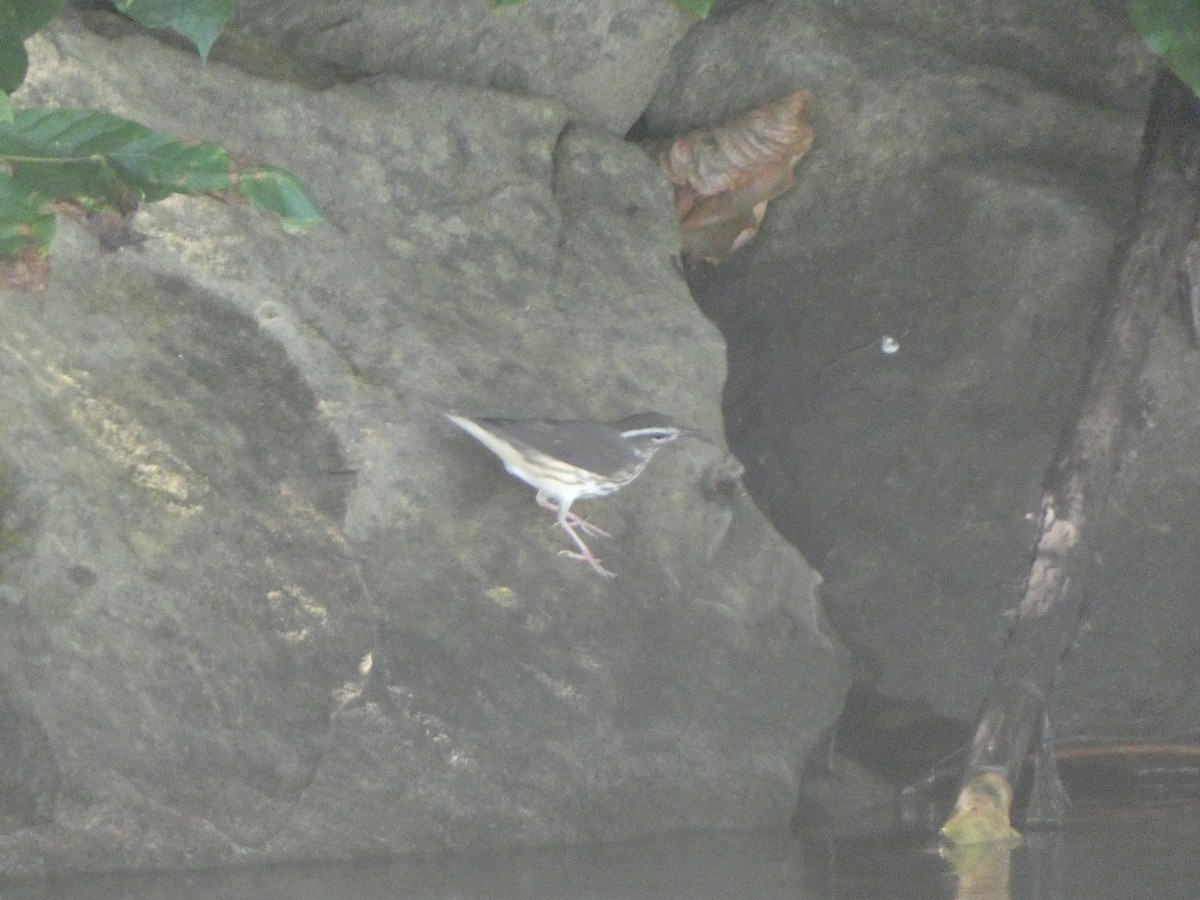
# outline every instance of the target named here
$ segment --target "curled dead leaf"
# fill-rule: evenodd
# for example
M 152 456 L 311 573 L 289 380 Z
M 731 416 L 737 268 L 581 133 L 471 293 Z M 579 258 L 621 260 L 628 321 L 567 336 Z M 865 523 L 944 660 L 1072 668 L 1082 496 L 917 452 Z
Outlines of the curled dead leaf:
M 77 220 L 89 231 L 96 236 L 103 252 L 114 252 L 128 246 L 136 246 L 147 240 L 149 236 L 136 230 L 132 225 L 139 208 L 139 202 L 131 191 L 116 204 L 99 206 L 85 204 L 79 200 L 69 199 L 56 201 L 52 206 L 56 211 Z
M 46 291 L 50 268 L 48 257 L 42 248 L 35 246 L 27 246 L 14 256 L 0 256 L 0 289 L 10 289 L 38 293 Z
M 768 202 L 794 184 L 794 167 L 812 146 L 813 134 L 804 113 L 812 95 L 808 90 L 798 90 L 775 102 L 765 104 L 725 125 L 704 129 L 676 138 L 666 150 L 657 154 L 659 165 L 675 189 L 677 212 L 680 218 L 684 258 L 720 262 L 754 236 L 764 216 Z

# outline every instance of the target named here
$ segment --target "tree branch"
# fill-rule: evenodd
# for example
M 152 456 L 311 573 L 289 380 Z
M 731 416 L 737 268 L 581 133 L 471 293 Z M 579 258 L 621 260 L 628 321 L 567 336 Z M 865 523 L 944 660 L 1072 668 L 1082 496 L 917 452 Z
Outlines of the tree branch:
M 1013 834 L 1009 822 L 1011 790 L 1042 727 L 1044 707 L 1056 664 L 1074 638 L 1082 611 L 1082 582 L 1092 563 L 1085 537 L 1106 502 L 1119 463 L 1139 419 L 1138 385 L 1153 331 L 1169 299 L 1176 296 L 1185 249 L 1195 233 L 1200 197 L 1200 100 L 1172 74 L 1163 74 L 1156 83 L 1146 124 L 1142 156 L 1139 163 L 1137 206 L 1112 257 L 1111 288 L 1103 299 L 1106 307 L 1094 334 L 1094 347 L 1075 425 L 1068 431 L 1043 495 L 1039 535 L 1024 594 L 991 689 L 983 705 L 954 813 L 941 829 L 951 843 L 1008 838 Z M 997 776 L 1003 779 L 1005 789 L 997 789 Z

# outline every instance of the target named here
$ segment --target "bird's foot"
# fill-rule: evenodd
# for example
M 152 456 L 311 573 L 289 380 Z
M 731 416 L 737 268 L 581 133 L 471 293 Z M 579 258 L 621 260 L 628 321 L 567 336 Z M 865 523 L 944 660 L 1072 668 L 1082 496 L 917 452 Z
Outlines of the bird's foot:
M 559 551 L 561 555 L 587 562 L 597 573 L 606 578 L 616 577 L 614 573 L 604 568 L 599 561 L 576 532 L 569 518 L 559 518 L 559 522 L 571 538 L 579 552 L 567 550 Z
M 611 538 L 611 534 L 600 528 L 590 523 L 582 517 L 572 512 L 568 512 L 565 517 L 565 522 L 572 528 L 578 528 L 586 535 L 590 537 Z
M 561 550 L 558 555 L 578 560 L 588 563 L 598 574 L 607 579 L 616 578 L 615 573 L 603 567 L 599 560 L 589 551 L 586 553 L 577 552 L 569 550 Z
M 586 536 L 595 537 L 611 538 L 610 534 L 597 526 L 592 525 L 587 520 L 575 513 L 568 510 L 559 517 L 559 524 L 569 532 L 578 527 Z M 535 499 L 539 506 L 559 515 L 559 506 L 543 492 L 539 491 Z

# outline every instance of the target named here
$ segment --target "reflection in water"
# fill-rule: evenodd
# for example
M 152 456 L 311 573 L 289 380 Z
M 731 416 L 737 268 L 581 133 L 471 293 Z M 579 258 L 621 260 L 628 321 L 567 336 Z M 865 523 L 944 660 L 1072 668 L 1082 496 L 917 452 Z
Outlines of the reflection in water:
M 89 876 L 42 882 L 0 883 L 0 900 L 311 900 L 410 900 L 416 898 L 471 900 L 770 900 L 850 900 L 939 900 L 1127 900 L 1132 897 L 1195 898 L 1200 878 L 1200 801 L 1191 800 L 1123 807 L 1076 807 L 1062 832 L 1030 833 L 1021 844 L 991 854 L 972 848 L 944 856 L 932 849 L 933 841 L 903 836 L 820 840 L 784 832 L 690 834 L 598 846 L 438 856 L 412 860 L 118 878 Z
M 955 896 L 964 900 L 1008 900 L 1011 886 L 1010 881 L 1011 861 L 1015 847 L 1009 842 L 990 842 L 947 847 L 942 853 L 953 867 L 957 880 Z

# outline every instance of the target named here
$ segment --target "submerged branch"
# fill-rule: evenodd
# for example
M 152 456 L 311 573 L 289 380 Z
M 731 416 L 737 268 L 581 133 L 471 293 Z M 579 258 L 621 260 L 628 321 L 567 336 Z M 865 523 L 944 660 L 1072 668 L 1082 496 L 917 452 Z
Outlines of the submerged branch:
M 1154 329 L 1169 299 L 1176 296 L 1185 248 L 1195 231 L 1200 200 L 1200 100 L 1173 75 L 1163 74 L 1156 84 L 1147 120 L 1134 214 L 1114 252 L 1109 292 L 1101 300 L 1107 306 L 1097 328 L 1076 424 L 1067 434 L 1043 495 L 1040 528 L 1025 592 L 977 726 L 955 812 L 941 829 L 951 843 L 1011 838 L 1009 798 L 1027 756 L 1039 736 L 1054 668 L 1074 637 L 1080 619 L 1083 595 L 1081 582 L 1091 563 L 1087 539 L 1113 484 L 1116 470 L 1139 418 L 1138 384 Z M 1004 797 L 1004 804 L 979 803 L 978 797 Z M 1003 779 L 1008 790 L 996 790 L 997 777 Z

